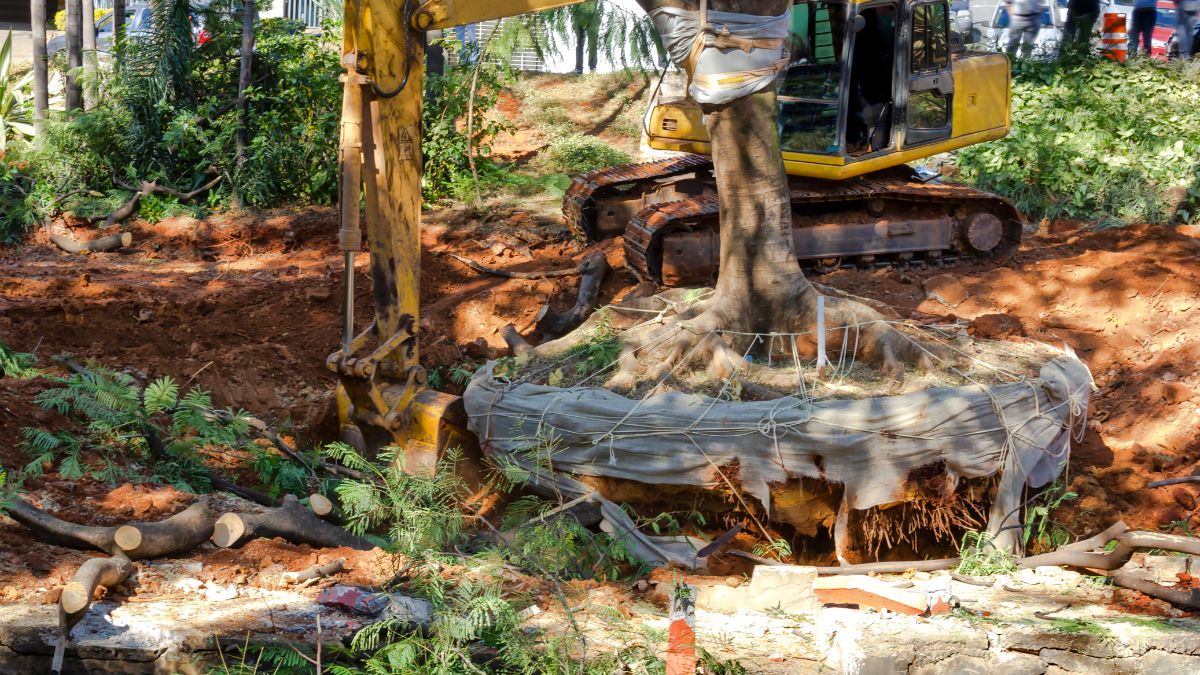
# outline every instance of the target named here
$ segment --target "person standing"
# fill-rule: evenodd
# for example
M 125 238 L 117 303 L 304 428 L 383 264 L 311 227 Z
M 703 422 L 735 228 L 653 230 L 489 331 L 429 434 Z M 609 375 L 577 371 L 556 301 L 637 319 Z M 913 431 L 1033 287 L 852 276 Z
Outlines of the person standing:
M 1068 48 L 1078 48 L 1086 50 L 1090 44 L 1091 36 L 1100 13 L 1100 0 L 1069 0 L 1062 44 L 1064 50 Z
M 1200 13 L 1200 0 L 1177 0 L 1176 12 L 1177 30 L 1176 32 L 1180 58 L 1186 59 L 1191 58 L 1193 51 L 1193 44 L 1198 17 Z
M 587 63 L 590 72 L 595 72 L 598 60 L 598 48 L 600 24 L 602 18 L 598 0 L 592 1 L 573 6 L 572 19 L 576 40 L 576 62 L 574 72 L 582 75 L 584 67 L 584 53 L 586 48 L 588 59 Z
M 1130 57 L 1137 55 L 1139 44 L 1145 56 L 1150 56 L 1152 45 L 1152 37 L 1157 18 L 1157 0 L 1134 0 L 1134 6 L 1129 33 L 1128 53 Z
M 1042 15 L 1046 10 L 1046 6 L 1043 0 L 1008 0 L 1006 8 L 1010 18 L 1009 25 L 1009 33 L 1006 47 L 1006 51 L 1010 58 L 1015 57 L 1019 47 L 1021 52 L 1021 58 L 1030 58 L 1042 23 Z

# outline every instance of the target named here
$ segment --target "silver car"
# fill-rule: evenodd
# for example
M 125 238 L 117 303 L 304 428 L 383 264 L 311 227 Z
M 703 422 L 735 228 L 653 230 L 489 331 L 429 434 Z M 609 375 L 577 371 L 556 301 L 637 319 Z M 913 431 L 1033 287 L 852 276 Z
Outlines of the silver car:
M 130 39 L 135 39 L 139 36 L 149 34 L 152 26 L 152 10 L 149 5 L 140 3 L 129 3 L 125 9 L 126 21 L 125 26 L 126 36 Z M 111 51 L 114 36 L 113 19 L 113 14 L 110 10 L 95 22 L 97 51 L 106 53 Z M 47 54 L 51 57 L 66 49 L 66 37 L 65 32 L 47 41 Z

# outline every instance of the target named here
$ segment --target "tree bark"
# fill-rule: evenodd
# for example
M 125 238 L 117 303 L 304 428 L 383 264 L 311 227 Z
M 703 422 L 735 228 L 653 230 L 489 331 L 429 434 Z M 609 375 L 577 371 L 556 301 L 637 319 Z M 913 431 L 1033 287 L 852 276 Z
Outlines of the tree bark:
M 119 55 L 121 43 L 123 39 L 125 30 L 125 10 L 126 4 L 125 0 L 113 0 L 113 43 L 112 52 L 114 56 Z
M 94 549 L 114 555 L 123 555 L 133 560 L 158 557 L 192 550 L 210 536 L 213 527 L 211 514 L 204 502 L 198 502 L 181 512 L 159 522 L 136 522 L 118 526 L 88 526 L 67 522 L 50 515 L 20 499 L 15 499 L 8 509 L 9 517 L 35 532 L 39 538 L 51 544 L 79 549 Z
M 236 162 L 239 167 L 245 162 L 248 143 L 249 104 L 247 94 L 247 90 L 251 83 L 252 65 L 254 42 L 254 23 L 256 11 L 255 4 L 249 0 L 243 3 L 243 19 L 240 64 L 240 71 L 238 84 L 237 105 L 239 112 L 239 119 L 236 137 Z M 235 196 L 239 202 L 243 202 L 243 197 L 240 193 Z
M 96 35 L 94 5 L 93 0 L 81 0 L 81 33 L 83 80 L 83 106 L 85 110 L 91 110 L 96 103 L 97 72 Z
M 226 548 L 239 545 L 253 538 L 262 537 L 268 538 L 279 537 L 293 543 L 301 543 L 324 548 L 348 547 L 360 550 L 370 550 L 374 545 L 342 528 L 322 520 L 302 505 L 294 495 L 286 495 L 280 507 L 256 514 L 226 513 L 217 520 L 211 538 L 218 547 Z
M 32 31 L 33 81 L 35 143 L 40 146 L 44 133 L 44 129 L 48 106 L 48 69 L 46 47 L 46 34 L 47 16 L 45 0 L 31 0 L 31 27 Z
M 67 40 L 67 70 L 65 100 L 66 108 L 69 115 L 74 114 L 82 105 L 82 91 L 78 76 L 79 70 L 82 65 L 82 0 L 66 0 L 67 24 L 66 30 Z

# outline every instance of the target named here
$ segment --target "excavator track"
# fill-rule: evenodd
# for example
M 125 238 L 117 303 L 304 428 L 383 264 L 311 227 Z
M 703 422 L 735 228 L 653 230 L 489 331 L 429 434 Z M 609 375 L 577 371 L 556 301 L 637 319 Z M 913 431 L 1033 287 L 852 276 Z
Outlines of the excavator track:
M 1019 244 L 1022 226 L 1019 212 L 1004 198 L 965 186 L 915 181 L 909 171 L 901 169 L 835 182 L 795 177 L 790 179 L 794 237 L 798 255 L 805 266 L 820 273 L 841 267 L 909 265 L 940 265 L 975 257 L 1011 255 Z M 714 193 L 647 206 L 630 220 L 624 240 L 626 262 L 639 278 L 668 286 L 708 282 L 715 278 L 719 256 L 719 202 Z
M 596 201 L 617 195 L 632 188 L 653 185 L 656 181 L 711 169 L 712 165 L 711 159 L 701 155 L 685 154 L 667 159 L 595 170 L 576 176 L 564 196 L 563 211 L 567 226 L 575 237 L 581 241 L 592 242 L 604 237 L 600 231 L 596 209 Z M 645 207 L 647 203 L 637 203 L 638 208 Z
M 909 167 L 900 166 L 840 182 L 789 176 L 796 253 L 805 267 L 821 274 L 841 267 L 942 265 L 977 257 L 1010 255 L 1019 245 L 1022 226 L 1020 214 L 1005 198 L 964 186 L 917 180 Z M 576 177 L 565 196 L 563 210 L 568 225 L 575 236 L 586 243 L 623 233 L 626 262 L 640 279 L 667 286 L 711 282 L 716 276 L 719 257 L 719 205 L 710 157 L 688 154 L 664 160 L 597 170 Z

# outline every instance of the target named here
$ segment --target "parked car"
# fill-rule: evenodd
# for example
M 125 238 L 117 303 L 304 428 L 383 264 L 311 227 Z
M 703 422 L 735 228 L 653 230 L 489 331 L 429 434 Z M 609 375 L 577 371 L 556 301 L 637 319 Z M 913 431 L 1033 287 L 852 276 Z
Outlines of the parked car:
M 1056 54 L 1062 39 L 1064 18 L 1049 4 L 1040 17 L 1041 24 L 1034 45 L 1034 55 L 1047 55 Z M 980 24 L 980 34 L 977 41 L 996 51 L 1003 51 L 1007 45 L 1009 34 L 1010 18 L 1005 4 L 1001 3 L 995 6 L 991 18 Z
M 139 3 L 129 3 L 125 9 L 126 20 L 125 27 L 127 37 L 134 39 L 141 35 L 145 35 L 150 32 L 152 24 L 152 11 L 150 5 Z M 110 10 L 95 23 L 97 51 L 106 53 L 111 51 L 114 36 L 113 19 L 113 14 Z M 47 54 L 51 57 L 66 49 L 66 37 L 65 32 L 47 41 Z

